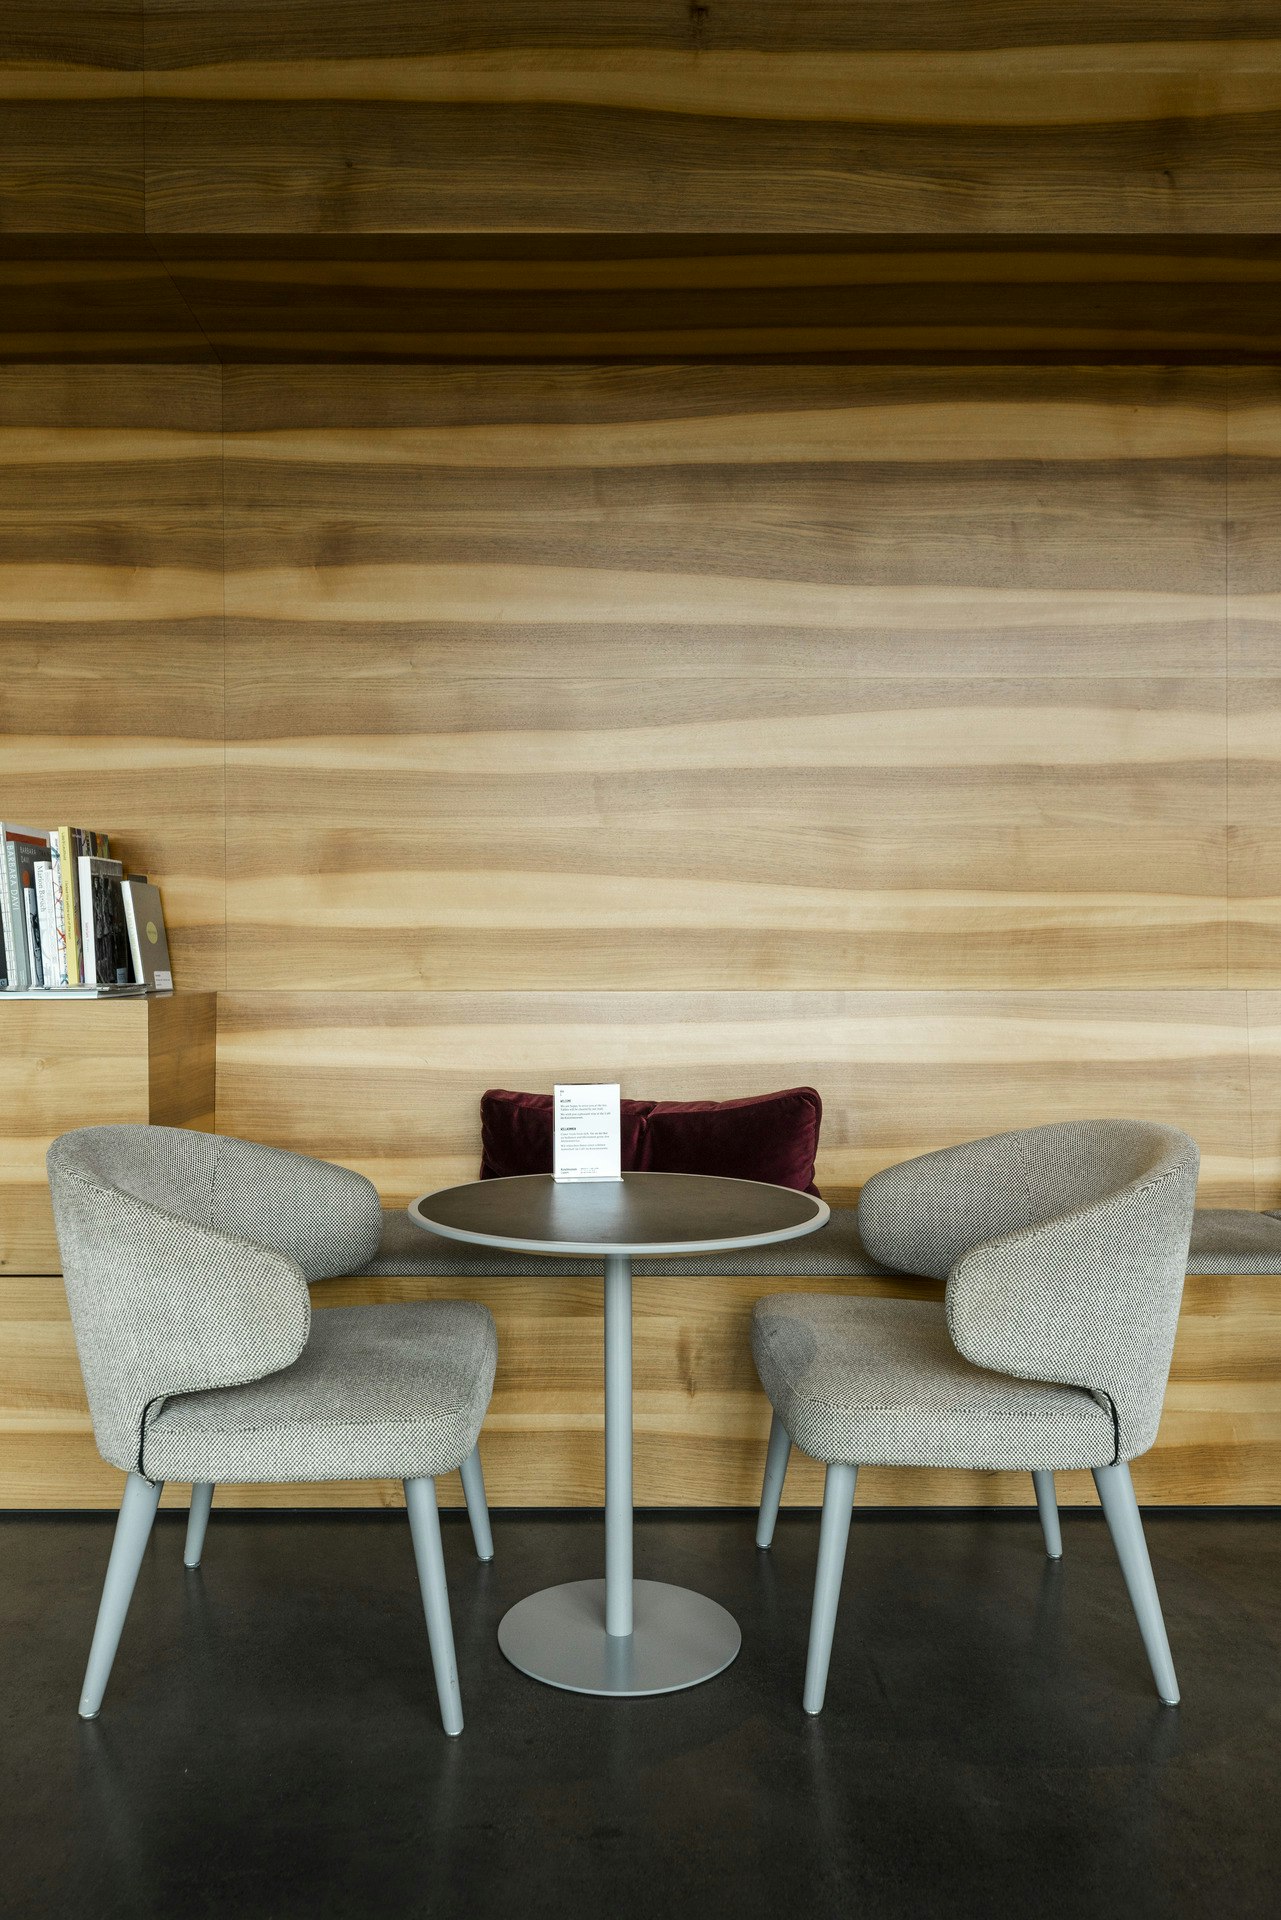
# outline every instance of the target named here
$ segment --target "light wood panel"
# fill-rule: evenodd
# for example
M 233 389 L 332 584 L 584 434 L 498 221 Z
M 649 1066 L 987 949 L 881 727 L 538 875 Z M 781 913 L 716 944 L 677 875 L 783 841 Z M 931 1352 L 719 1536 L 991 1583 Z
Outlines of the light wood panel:
M 572 993 L 349 994 L 234 992 L 219 995 L 218 1104 L 219 1130 L 343 1160 L 369 1174 L 391 1205 L 437 1186 L 475 1177 L 479 1162 L 479 1095 L 488 1086 L 549 1088 L 556 1079 L 614 1080 L 634 1097 L 725 1098 L 803 1082 L 819 1087 L 825 1106 L 817 1179 L 829 1199 L 850 1198 L 872 1171 L 960 1139 L 1049 1120 L 1122 1113 L 1184 1125 L 1202 1145 L 1202 1204 L 1249 1207 L 1254 1199 L 1245 995 L 1224 992 L 774 993 L 639 994 L 599 991 Z
M 1253 1143 L 1256 1172 L 1256 1205 L 1267 1210 L 1281 1210 L 1281 991 L 1252 991 L 1248 997 L 1250 1044 L 1251 1094 L 1254 1132 Z
M 211 994 L 177 994 L 167 999 L 109 1002 L 10 999 L 0 995 L 0 1295 L 15 1275 L 56 1275 L 61 1271 L 45 1171 L 46 1150 L 56 1136 L 78 1126 L 123 1123 L 214 1127 L 215 1003 Z
M 1232 981 L 1242 986 L 1281 987 L 1281 373 L 1275 369 L 1224 374 L 1230 459 L 1228 469 L 1229 713 L 1229 902 Z
M 0 817 L 39 827 L 71 822 L 105 831 L 131 871 L 149 873 L 161 887 L 177 984 L 183 988 L 215 986 L 222 981 L 224 916 L 222 526 L 219 374 L 214 367 L 29 368 L 0 370 L 0 811 Z
M 635 1325 L 636 1498 L 638 1506 L 750 1506 L 758 1500 L 769 1414 L 751 1362 L 749 1334 L 752 1303 L 764 1292 L 786 1290 L 938 1298 L 941 1289 L 928 1283 L 739 1279 L 637 1280 Z M 317 1307 L 431 1297 L 482 1299 L 494 1312 L 499 1329 L 499 1372 L 481 1446 L 489 1496 L 494 1507 L 597 1506 L 603 1502 L 601 1282 L 585 1279 L 329 1282 L 313 1290 Z M 1272 1278 L 1215 1276 L 1188 1281 L 1164 1416 L 1156 1446 L 1134 1469 L 1144 1504 L 1274 1504 L 1281 1500 L 1281 1292 Z M 119 1500 L 120 1474 L 100 1461 L 94 1448 L 61 1287 L 55 1280 L 9 1281 L 0 1293 L 0 1444 L 5 1464 L 5 1504 L 20 1507 L 106 1507 Z M 860 1479 L 860 1502 L 868 1506 L 1032 1504 L 1028 1476 L 867 1469 Z M 220 1488 L 223 1506 L 355 1506 L 400 1504 L 395 1483 L 340 1483 L 332 1486 Z M 787 1505 L 814 1506 L 821 1500 L 821 1469 L 797 1454 L 788 1473 Z M 1094 1503 L 1088 1474 L 1057 1476 L 1063 1504 Z M 457 1479 L 441 1482 L 445 1504 L 462 1504 Z M 172 1488 L 167 1503 L 185 1503 L 187 1489 Z
M 688 7 L 633 0 L 603 8 L 571 0 L 532 9 L 516 0 L 466 11 L 400 0 L 372 9 L 322 1 L 272 9 L 190 0 L 150 0 L 147 16 L 147 215 L 150 231 L 346 231 L 468 229 L 995 231 L 1275 231 L 1281 178 L 1281 78 L 1275 9 L 1258 0 L 1225 13 L 1211 0 L 1069 9 L 1052 0 L 1012 9 L 995 0 L 965 7 L 823 4 L 783 8 L 757 0 Z
M 1196 372 L 649 367 L 605 369 L 226 369 L 230 985 L 387 988 L 1224 984 L 1226 975 L 1222 412 L 1217 377 Z

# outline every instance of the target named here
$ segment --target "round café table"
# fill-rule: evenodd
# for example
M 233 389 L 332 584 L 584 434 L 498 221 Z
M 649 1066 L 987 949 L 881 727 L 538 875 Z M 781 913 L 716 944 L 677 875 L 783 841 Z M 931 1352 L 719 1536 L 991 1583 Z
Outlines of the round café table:
M 530 1595 L 507 1612 L 499 1627 L 499 1646 L 515 1667 L 547 1684 L 582 1693 L 629 1697 L 677 1691 L 710 1678 L 732 1663 L 742 1640 L 736 1620 L 706 1596 L 667 1583 L 632 1579 L 632 1259 L 703 1255 L 745 1249 L 801 1237 L 826 1224 L 830 1209 L 818 1197 L 758 1182 L 674 1173 L 627 1173 L 618 1181 L 556 1183 L 548 1174 L 473 1182 L 420 1197 L 409 1208 L 410 1217 L 426 1230 L 463 1243 L 510 1252 L 603 1261 L 605 1376 L 605 1579 L 570 1582 Z

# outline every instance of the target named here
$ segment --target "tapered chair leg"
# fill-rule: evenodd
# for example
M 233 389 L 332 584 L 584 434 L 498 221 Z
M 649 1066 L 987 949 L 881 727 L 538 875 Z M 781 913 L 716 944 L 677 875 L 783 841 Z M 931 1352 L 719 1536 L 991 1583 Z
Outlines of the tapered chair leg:
M 477 1556 L 482 1562 L 493 1561 L 494 1550 L 482 1470 L 478 1447 L 461 1463 L 460 1474 Z
M 79 1706 L 80 1717 L 87 1719 L 95 1718 L 100 1710 L 163 1486 L 150 1482 L 137 1473 L 129 1473 L 117 1522 Z
M 768 1549 L 772 1544 L 792 1443 L 776 1411 L 772 1417 L 758 1518 L 756 1541 L 758 1548 Z
M 406 1479 L 404 1489 L 444 1732 L 452 1736 L 462 1732 L 463 1720 L 435 1487 L 431 1477 Z
M 1128 1465 L 1123 1462 L 1095 1470 L 1093 1475 L 1152 1670 L 1159 1696 L 1165 1704 L 1178 1704 L 1180 1696 L 1163 1617 Z
M 848 1465 L 827 1466 L 803 1700 L 805 1712 L 817 1716 L 824 1703 L 858 1468 Z
M 1034 1482 L 1036 1498 L 1047 1556 L 1055 1560 L 1062 1558 L 1062 1542 L 1053 1471 L 1033 1471 L 1032 1477 Z
M 192 1487 L 189 1515 L 184 1550 L 184 1565 L 191 1570 L 199 1567 L 214 1493 L 214 1485 L 210 1483 L 195 1483 Z

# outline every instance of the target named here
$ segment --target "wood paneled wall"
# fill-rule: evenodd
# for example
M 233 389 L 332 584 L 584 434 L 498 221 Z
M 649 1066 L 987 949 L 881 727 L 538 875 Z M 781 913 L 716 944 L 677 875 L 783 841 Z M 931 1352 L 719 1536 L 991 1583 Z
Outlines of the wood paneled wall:
M 26 368 L 6 375 L 0 430 L 0 814 L 101 824 L 164 885 L 181 985 L 219 988 L 218 1125 L 362 1166 L 392 1201 L 474 1170 L 482 1087 L 616 1073 L 633 1092 L 713 1096 L 810 1079 L 827 1101 L 820 1177 L 833 1198 L 850 1197 L 874 1167 L 959 1137 L 1073 1113 L 1136 1112 L 1183 1123 L 1201 1140 L 1207 1204 L 1281 1206 L 1281 879 L 1276 376 L 1264 370 L 649 366 Z M 1278 1498 L 1274 1282 L 1202 1281 L 1189 1291 L 1167 1425 L 1144 1491 L 1155 1500 Z M 642 1498 L 698 1502 L 751 1497 L 762 1413 L 736 1350 L 751 1284 L 710 1300 L 678 1283 L 641 1309 Z M 508 1358 L 494 1413 L 495 1499 L 598 1498 L 598 1319 L 590 1287 L 563 1282 L 496 1291 Z M 57 1282 L 5 1279 L 4 1455 L 30 1503 L 105 1502 L 114 1483 L 93 1465 Z M 888 1479 L 878 1499 L 1025 1498 L 1025 1488 Z
M 1252 1120 L 1269 1137 L 1272 996 L 1219 991 L 711 992 L 633 993 L 586 989 L 571 993 L 471 992 L 450 993 L 230 992 L 219 996 L 219 1124 L 223 1130 L 339 1158 L 361 1167 L 397 1205 L 433 1187 L 475 1177 L 479 1157 L 478 1094 L 489 1085 L 549 1087 L 556 1078 L 618 1079 L 639 1097 L 726 1098 L 788 1084 L 813 1083 L 825 1099 L 818 1182 L 830 1200 L 851 1200 L 871 1172 L 952 1141 L 1052 1119 L 1122 1113 L 1185 1125 L 1202 1144 L 1202 1202 L 1222 1206 L 1281 1205 L 1281 1171 L 1257 1195 Z M 1251 1078 L 1259 1074 L 1259 1100 L 1252 1116 Z
M 1195 371 L 627 367 L 614 369 L 232 368 L 225 372 L 228 702 L 228 985 L 280 988 L 1227 986 L 1224 418 L 1220 378 Z
M 133 871 L 154 872 L 162 882 L 177 979 L 188 989 L 223 985 L 224 776 L 221 395 L 217 368 L 0 368 L 0 818 L 37 826 L 69 822 L 107 830 Z
M 940 232 L 1275 232 L 1281 195 L 1281 41 L 1271 0 L 1100 0 L 1085 10 L 1056 0 L 974 0 L 960 9 L 932 0 L 808 0 L 804 8 L 763 0 L 610 0 L 490 0 L 481 8 L 442 7 L 433 0 L 304 0 L 268 7 L 231 0 L 83 0 L 77 7 L 43 0 L 6 11 L 0 73 L 7 118 L 0 223 L 6 231 L 349 232 L 504 229 Z

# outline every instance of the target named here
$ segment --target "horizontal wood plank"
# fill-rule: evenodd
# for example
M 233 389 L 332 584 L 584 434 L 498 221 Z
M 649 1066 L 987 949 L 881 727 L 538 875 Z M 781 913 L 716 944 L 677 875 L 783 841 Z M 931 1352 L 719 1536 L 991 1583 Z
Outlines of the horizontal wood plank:
M 709 10 L 630 6 L 624 9 L 490 7 L 468 20 L 413 6 L 380 17 L 377 37 L 359 11 L 300 6 L 251 24 L 242 8 L 164 5 L 148 38 L 148 226 L 161 231 L 354 231 L 553 228 L 963 232 L 1260 231 L 1275 229 L 1281 112 L 1274 20 L 1253 14 L 1250 38 L 1221 28 L 1221 16 L 1172 10 L 1172 20 L 1108 10 L 1105 23 L 1049 15 L 982 6 L 964 21 L 924 9 L 805 8 L 785 14 L 735 0 Z
M 374 1178 L 389 1205 L 478 1173 L 480 1096 L 487 1086 L 547 1089 L 557 1080 L 619 1080 L 631 1096 L 681 1099 L 734 1097 L 802 1083 L 817 1086 L 826 1103 L 817 1178 L 830 1199 L 849 1198 L 876 1169 L 958 1140 L 1056 1119 L 1123 1113 L 1184 1126 L 1202 1145 L 1202 1204 L 1250 1206 L 1255 1200 L 1245 995 L 1221 992 L 897 992 L 637 994 L 605 990 L 573 993 L 337 994 L 234 991 L 219 996 L 218 1111 L 220 1130 L 346 1161 Z
M 1226 965 L 1222 403 L 1217 381 L 1193 373 L 881 372 L 848 369 L 364 370 L 227 370 L 229 984 L 331 988 L 1083 985 L 1223 985 Z

